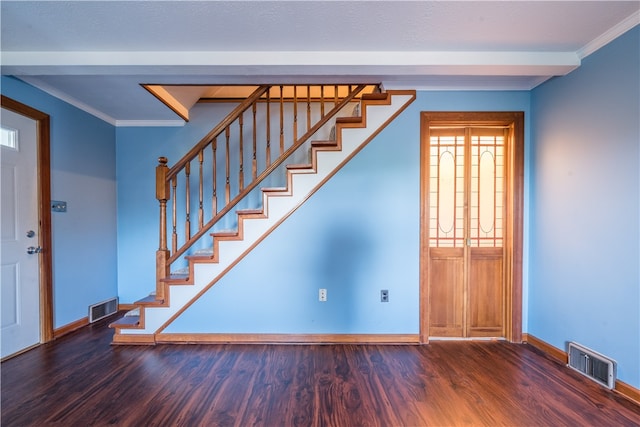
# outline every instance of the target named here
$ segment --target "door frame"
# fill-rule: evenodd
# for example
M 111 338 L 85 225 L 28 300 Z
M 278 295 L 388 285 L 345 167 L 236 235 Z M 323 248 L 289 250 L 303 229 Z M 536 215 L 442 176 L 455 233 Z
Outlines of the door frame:
M 524 189 L 524 112 L 423 112 L 421 113 L 420 168 L 420 316 L 420 342 L 424 344 L 429 342 L 428 273 L 428 222 L 429 218 L 428 197 L 429 157 L 427 134 L 431 125 L 445 126 L 450 125 L 479 126 L 496 125 L 513 127 L 513 139 L 509 144 L 506 176 L 508 182 L 507 191 L 505 231 L 505 249 L 506 253 L 504 266 L 506 279 L 505 288 L 505 337 L 509 342 L 522 343 L 522 280 Z
M 44 250 L 39 254 L 40 334 L 40 343 L 45 343 L 54 339 L 53 324 L 53 285 L 52 262 L 51 203 L 50 156 L 50 116 L 42 112 L 3 95 L 1 95 L 0 103 L 1 107 L 34 120 L 36 124 L 37 140 L 37 184 L 38 192 L 37 196 L 39 227 L 39 245 Z

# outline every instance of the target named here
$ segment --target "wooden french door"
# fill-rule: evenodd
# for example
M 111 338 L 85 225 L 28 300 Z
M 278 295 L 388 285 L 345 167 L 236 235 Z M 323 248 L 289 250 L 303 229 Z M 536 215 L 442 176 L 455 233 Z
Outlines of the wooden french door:
M 421 337 L 425 343 L 429 337 L 465 338 L 470 337 L 503 337 L 519 341 L 521 309 L 521 280 L 516 277 L 514 286 L 514 274 L 522 275 L 519 269 L 521 252 L 513 249 L 521 243 L 521 208 L 513 208 L 522 201 L 516 194 L 521 191 L 521 161 L 516 134 L 521 133 L 512 117 L 497 120 L 498 113 L 475 113 L 463 118 L 463 113 L 423 113 L 422 134 L 422 200 L 421 273 Z

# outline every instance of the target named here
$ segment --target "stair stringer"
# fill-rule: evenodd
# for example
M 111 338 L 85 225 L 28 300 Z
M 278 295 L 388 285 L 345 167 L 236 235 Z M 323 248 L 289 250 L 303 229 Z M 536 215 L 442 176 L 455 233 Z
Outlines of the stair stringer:
M 162 305 L 141 306 L 141 322 L 137 328 L 122 328 L 117 331 L 121 336 L 120 342 L 136 342 L 135 336 L 140 335 L 148 338 L 161 332 L 187 308 L 209 289 L 300 206 L 415 99 L 415 91 L 388 91 L 390 100 L 382 102 L 378 100 L 368 103 L 363 101 L 361 122 L 347 121 L 337 125 L 340 150 L 314 150 L 315 169 L 288 169 L 288 191 L 263 190 L 264 216 L 253 215 L 249 218 L 244 218 L 239 214 L 239 227 L 242 227 L 242 239 L 219 239 L 213 244 L 216 250 L 210 262 L 198 261 L 190 261 L 190 271 L 193 271 L 192 285 L 166 283 L 170 290 L 167 301 Z

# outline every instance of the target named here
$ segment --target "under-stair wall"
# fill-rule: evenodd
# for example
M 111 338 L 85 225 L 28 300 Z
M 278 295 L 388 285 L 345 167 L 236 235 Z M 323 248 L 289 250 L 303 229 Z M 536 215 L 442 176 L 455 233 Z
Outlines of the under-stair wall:
M 377 295 L 374 299 L 379 297 L 379 290 L 374 292 L 370 284 L 361 287 L 358 281 L 359 269 L 373 260 L 379 264 L 380 269 L 379 276 L 383 277 L 385 268 L 382 258 L 377 258 L 385 255 L 380 253 L 371 258 L 366 246 L 368 245 L 367 240 L 373 240 L 374 236 L 368 236 L 366 231 L 359 229 L 358 223 L 350 224 L 341 220 L 342 215 L 335 216 L 331 209 L 327 210 L 325 206 L 318 209 L 320 215 L 317 220 L 313 220 L 300 232 L 294 232 L 303 239 L 297 245 L 293 239 L 286 249 L 291 253 L 271 262 L 270 266 L 277 266 L 281 270 L 293 271 L 298 270 L 298 278 L 296 288 L 288 290 L 275 286 L 272 277 L 277 278 L 269 273 L 265 276 L 262 285 L 268 289 L 270 288 L 282 296 L 285 301 L 290 301 L 291 297 L 300 293 L 309 294 L 309 285 L 313 286 L 318 285 L 322 288 L 327 289 L 327 285 L 332 285 L 335 291 L 335 302 L 346 302 L 347 307 L 351 305 L 347 300 L 351 299 L 348 294 L 354 293 L 353 298 L 372 300 L 366 296 Z M 385 103 L 378 106 L 363 104 L 363 114 L 367 129 L 338 129 L 338 134 L 342 136 L 342 153 L 321 152 L 317 154 L 319 178 L 312 178 L 317 174 L 303 175 L 316 180 L 319 184 L 324 181 L 322 169 L 330 173 L 330 169 L 326 169 L 328 157 L 336 157 L 341 159 L 348 156 L 344 162 L 349 161 L 351 150 L 370 140 L 369 135 L 378 131 L 378 127 L 389 122 L 397 112 L 401 111 L 413 98 L 408 94 L 396 94 L 387 101 L 393 105 L 384 106 Z M 316 252 L 313 256 L 315 264 L 306 263 L 301 266 L 289 262 L 289 258 L 299 250 L 305 250 L 304 240 L 306 235 L 310 235 L 310 241 L 316 242 L 310 245 Z M 315 193 L 307 200 L 304 192 L 300 194 L 304 187 L 302 183 L 309 179 L 296 175 L 292 183 L 294 196 L 301 205 L 300 209 L 317 197 Z M 374 188 L 366 185 L 354 189 L 352 194 L 366 194 L 368 188 L 374 192 L 376 187 L 385 187 L 391 190 L 401 185 L 401 183 L 377 183 L 373 180 Z M 196 287 L 200 286 L 199 274 L 208 277 L 216 277 L 201 273 L 206 268 L 204 264 L 198 271 L 200 263 L 196 267 Z M 276 199 L 269 198 L 268 209 L 269 217 L 274 216 L 272 204 L 283 199 L 276 197 Z M 155 322 L 156 314 L 149 312 L 146 316 L 145 323 L 151 325 Z M 197 331 L 202 332 L 201 323 L 209 324 L 207 315 L 195 322 L 198 326 Z M 180 301 L 179 292 L 188 288 L 179 287 L 179 289 L 172 288 L 172 305 L 176 295 Z M 403 305 L 401 301 L 406 300 L 406 295 L 398 294 L 396 310 Z M 363 205 L 363 216 L 367 216 L 369 212 L 373 210 L 366 201 Z M 354 324 L 352 331 L 339 333 L 351 333 L 360 334 L 361 327 Z M 254 270 L 253 282 L 262 276 L 261 269 Z M 271 310 L 276 309 L 271 315 L 277 315 L 278 304 L 267 303 Z M 174 333 L 170 332 L 155 339 L 168 339 L 169 336 L 175 338 Z M 284 225 L 277 222 L 278 227 L 272 233 L 279 234 Z M 355 296 L 357 286 L 366 293 L 361 296 Z M 316 333 L 315 329 L 310 333 L 307 326 L 299 325 L 304 329 L 303 334 Z M 225 257 L 225 248 L 221 244 L 220 251 L 221 259 Z M 312 301 L 317 299 L 318 287 L 312 293 Z M 230 271 L 243 270 L 246 266 L 236 266 Z M 240 309 L 244 305 L 237 301 L 233 304 Z M 401 314 L 390 311 L 391 317 L 396 317 Z M 245 321 L 237 322 L 231 319 L 231 323 L 242 325 Z M 333 278 L 332 283 L 327 283 L 327 275 Z M 389 334 L 394 327 L 390 326 L 385 333 Z M 245 221 L 245 231 L 251 222 Z M 185 313 L 179 317 L 189 317 L 190 313 Z M 216 265 L 212 265 L 214 271 L 220 270 Z M 357 233 L 362 231 L 362 235 L 353 235 L 354 230 Z M 291 320 L 285 323 L 295 324 L 295 319 Z M 285 330 L 281 327 L 275 326 L 275 330 Z M 333 316 L 334 320 L 339 321 L 339 316 Z M 286 331 L 282 333 L 290 334 L 295 332 Z M 289 223 L 290 218 L 286 218 L 285 223 Z M 250 292 L 255 296 L 261 293 Z M 352 181 L 357 182 L 357 178 L 353 177 Z M 319 236 L 314 236 L 317 232 L 321 232 Z M 347 250 L 350 254 L 345 254 L 343 250 Z M 254 248 L 249 255 L 258 249 Z M 334 303 L 330 309 L 336 308 Z M 201 336 L 194 340 L 202 340 Z M 285 235 L 291 232 L 285 230 Z M 263 246 L 263 241 L 257 247 Z M 314 283 L 309 282 L 312 277 Z M 193 333 L 189 329 L 186 333 Z M 348 316 L 354 315 L 352 311 Z M 218 287 L 219 281 L 214 287 Z M 257 333 L 265 333 L 263 330 Z M 231 273 L 227 272 L 225 277 Z M 391 318 L 389 324 L 393 323 Z M 334 174 L 331 172 L 328 177 Z M 315 223 L 321 226 L 316 227 Z M 357 149 L 352 154 L 357 153 Z M 378 211 L 383 212 L 383 208 Z M 205 312 L 209 311 L 205 307 Z M 208 328 L 205 324 L 204 329 Z
M 159 339 L 180 340 L 191 334 L 418 334 L 418 312 L 418 270 L 414 267 L 416 259 L 404 256 L 408 250 L 417 254 L 419 235 L 414 232 L 418 226 L 419 199 L 414 197 L 415 185 L 406 185 L 419 179 L 418 157 L 413 157 L 409 151 L 393 149 L 402 142 L 388 136 L 394 127 L 392 123 L 298 209 L 223 278 L 171 324 Z M 390 303 L 380 303 L 380 289 L 390 290 Z M 318 302 L 319 288 L 327 289 L 327 302 Z M 401 209 L 388 209 L 397 204 Z
M 187 280 L 173 278 L 158 290 L 158 296 L 151 296 L 140 301 L 141 307 L 113 324 L 116 329 L 115 343 L 143 343 L 158 342 L 159 334 L 208 290 L 227 274 L 239 262 L 301 206 L 337 172 L 348 162 L 415 99 L 415 93 L 406 91 L 383 94 L 373 94 L 363 97 L 362 104 L 353 116 L 340 121 L 335 130 L 335 140 L 325 138 L 312 140 L 308 154 L 308 165 L 291 163 L 287 159 L 286 186 L 281 189 L 264 189 L 263 205 L 258 210 L 252 209 L 250 213 L 238 214 L 238 230 L 227 230 L 221 233 L 213 231 L 214 248 L 207 256 L 198 255 L 197 259 L 190 258 Z M 202 154 L 200 150 L 200 224 L 202 224 Z M 229 156 L 226 154 L 226 199 L 229 200 Z M 166 190 L 162 190 L 161 219 L 164 225 Z M 173 223 L 174 251 L 176 247 L 175 238 L 176 223 L 174 219 Z M 171 184 L 175 198 L 176 179 L 172 179 Z M 161 248 L 167 239 L 161 230 Z M 189 153 L 198 153 L 202 145 Z M 176 207 L 174 202 L 172 211 L 175 219 Z M 202 141 L 206 141 L 215 133 L 211 133 Z M 164 183 L 166 171 L 160 175 Z M 286 258 L 282 263 L 285 268 L 288 264 Z M 280 151 L 284 150 L 281 137 Z M 308 136 L 318 138 L 309 131 Z M 215 143 L 212 148 L 215 160 Z M 282 130 L 282 114 L 279 125 Z M 227 130 L 227 148 L 229 143 Z M 189 217 L 187 209 L 187 227 Z M 186 190 L 190 189 L 187 181 Z M 241 163 L 239 171 L 243 170 Z

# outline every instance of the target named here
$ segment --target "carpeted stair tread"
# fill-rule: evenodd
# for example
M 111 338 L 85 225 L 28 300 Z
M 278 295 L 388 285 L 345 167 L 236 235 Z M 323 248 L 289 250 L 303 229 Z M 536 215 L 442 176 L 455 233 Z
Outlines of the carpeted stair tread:
M 157 299 L 155 294 L 151 294 L 135 302 L 136 305 L 142 305 L 146 306 L 151 305 L 160 305 L 164 304 L 164 300 L 162 299 Z
M 290 164 L 286 166 L 288 170 L 308 170 L 312 171 L 313 169 L 313 165 L 311 164 Z
M 121 318 L 113 322 L 108 326 L 111 328 L 134 328 L 140 325 L 140 316 L 126 316 L 126 315 Z

